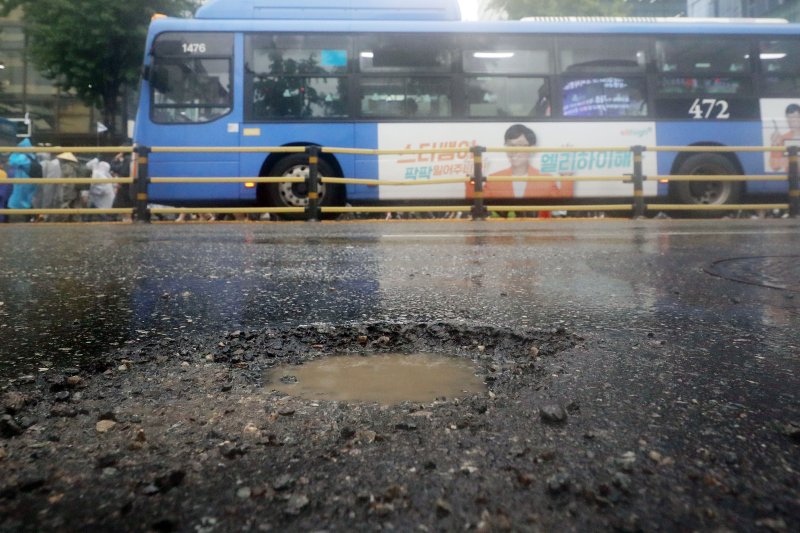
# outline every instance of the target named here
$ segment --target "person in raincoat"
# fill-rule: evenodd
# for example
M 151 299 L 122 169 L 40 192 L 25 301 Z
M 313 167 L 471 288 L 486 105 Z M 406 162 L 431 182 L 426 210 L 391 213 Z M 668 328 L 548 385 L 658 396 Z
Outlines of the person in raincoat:
M 40 207 L 46 209 L 57 209 L 61 207 L 63 191 L 61 185 L 53 184 L 39 186 L 41 190 L 41 203 Z M 62 174 L 60 162 L 58 158 L 52 157 L 50 153 L 45 153 L 40 156 L 40 162 L 43 168 L 43 178 L 61 178 Z M 48 221 L 60 221 L 64 220 L 63 215 L 40 215 L 39 220 Z
M 37 188 L 35 184 L 15 184 L 8 202 L 9 209 L 31 209 L 32 205 L 33 197 Z M 13 152 L 9 158 L 9 166 L 12 171 L 12 177 L 21 179 L 30 178 L 29 171 L 31 163 L 31 159 L 28 153 L 23 153 Z M 29 220 L 30 217 L 22 215 L 9 216 L 10 220 L 16 222 Z M 17 145 L 21 147 L 32 147 L 30 140 L 26 138 Z
M 65 152 L 56 156 L 60 163 L 61 177 L 66 179 L 79 178 L 79 169 L 80 165 L 78 160 L 72 152 Z M 67 209 L 76 209 L 81 207 L 80 186 L 73 184 L 66 184 L 62 186 L 61 203 L 60 208 Z M 74 221 L 80 219 L 75 215 L 65 215 L 66 221 Z
M 89 194 L 89 207 L 99 209 L 108 209 L 112 208 L 115 196 L 114 185 L 110 183 L 99 183 L 90 185 Z M 86 163 L 87 168 L 92 171 L 92 178 L 97 179 L 112 178 L 109 163 L 95 158 Z M 100 215 L 98 220 L 111 220 L 113 217 L 106 215 Z
M 111 168 L 111 174 L 115 177 L 125 178 L 130 177 L 130 169 L 131 159 L 129 154 L 122 153 L 118 153 L 112 160 L 110 164 Z M 116 208 L 134 208 L 130 184 L 124 184 L 120 184 L 115 188 L 116 192 L 113 207 Z M 124 222 L 132 222 L 132 215 L 126 214 L 120 219 Z
M 0 209 L 6 208 L 7 200 L 11 193 L 13 186 L 10 184 L 3 183 L 3 180 L 7 178 L 8 176 L 5 169 L 5 154 L 0 154 Z M 0 223 L 7 221 L 7 217 L 4 215 L 0 215 Z

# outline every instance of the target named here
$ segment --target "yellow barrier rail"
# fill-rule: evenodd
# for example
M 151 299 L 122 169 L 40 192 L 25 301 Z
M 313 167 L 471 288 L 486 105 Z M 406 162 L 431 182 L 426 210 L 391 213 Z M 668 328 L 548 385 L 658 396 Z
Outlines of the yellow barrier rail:
M 307 181 L 302 177 L 260 177 L 256 178 L 244 177 L 204 177 L 200 178 L 188 177 L 154 177 L 149 180 L 153 184 L 164 183 L 176 183 L 197 184 L 220 183 L 301 183 Z
M 373 186 L 419 186 L 445 184 L 460 183 L 466 183 L 470 181 L 469 177 L 459 178 L 437 178 L 426 180 L 392 180 L 370 179 L 340 178 L 332 178 L 326 177 L 319 180 L 324 184 L 351 184 Z
M 0 178 L 0 184 L 15 184 L 40 185 L 53 184 L 57 185 L 80 184 L 86 185 L 95 184 L 105 184 L 109 183 L 114 184 L 130 184 L 134 183 L 134 178 L 4 178 Z
M 375 213 L 398 212 L 410 213 L 411 212 L 462 212 L 471 211 L 472 205 L 455 205 L 453 206 L 371 206 L 353 207 L 323 206 L 320 208 L 322 213 Z
M 214 213 L 251 214 L 276 213 L 307 214 L 313 220 L 321 213 L 388 212 L 454 212 L 471 211 L 474 218 L 485 218 L 488 211 L 633 211 L 634 216 L 642 216 L 645 211 L 715 211 L 789 209 L 791 217 L 800 215 L 800 178 L 798 174 L 798 147 L 762 146 L 678 146 L 520 147 L 493 147 L 469 146 L 444 148 L 392 149 L 368 149 L 310 146 L 207 147 L 187 146 L 136 147 L 124 146 L 97 147 L 29 147 L 9 146 L 0 148 L 0 153 L 58 153 L 67 152 L 93 154 L 116 153 L 136 153 L 137 178 L 13 178 L 0 180 L 0 184 L 65 185 L 127 184 L 132 185 L 136 203 L 135 214 L 148 222 L 151 214 Z M 148 155 L 160 153 L 275 153 L 308 155 L 308 176 L 258 177 L 192 177 L 148 177 Z M 147 184 L 182 184 L 234 183 L 253 184 L 305 183 L 308 191 L 308 207 L 190 207 L 147 206 Z M 473 175 L 425 179 L 357 179 L 319 175 L 320 154 L 364 155 L 369 157 L 414 155 L 470 154 Z M 483 176 L 483 153 L 581 153 L 586 152 L 632 152 L 632 173 L 623 175 L 582 176 L 577 175 Z M 632 203 L 584 205 L 486 205 L 482 184 L 496 182 L 549 182 L 553 181 L 574 182 L 618 181 L 632 184 Z M 788 174 L 737 175 L 644 175 L 642 162 L 645 152 L 726 153 L 788 153 Z M 702 182 L 789 181 L 789 203 L 686 204 L 658 203 L 645 204 L 643 186 L 645 180 L 663 182 Z M 475 189 L 471 205 L 394 206 L 389 205 L 360 207 L 320 206 L 319 184 L 405 187 L 472 183 Z M 72 208 L 68 209 L 0 209 L 0 214 L 29 215 L 49 214 L 82 215 L 100 215 L 131 214 L 134 210 L 126 208 L 110 209 Z
M 250 208 L 236 207 L 218 208 L 220 207 L 201 207 L 193 208 L 171 207 L 154 207 L 149 210 L 154 214 L 202 214 L 206 213 L 215 214 L 259 214 L 270 213 L 274 214 L 289 213 L 304 213 L 305 208 L 294 208 L 286 207 L 282 208 L 274 207 L 269 208 L 255 207 Z
M 622 147 L 618 146 L 610 147 L 597 147 L 585 148 L 563 147 L 542 147 L 538 146 L 530 147 L 514 147 L 505 146 L 501 147 L 489 147 L 485 148 L 485 153 L 568 153 L 591 152 L 631 152 L 630 147 Z
M 151 153 L 247 153 L 304 153 L 306 150 L 304 146 L 282 146 L 242 147 L 190 147 L 170 146 L 168 147 L 154 147 L 150 148 Z
M 485 207 L 491 211 L 505 212 L 510 211 L 631 211 L 634 206 L 625 204 L 598 204 L 596 205 L 489 205 Z
M 647 152 L 675 152 L 698 153 L 720 153 L 743 152 L 786 152 L 786 148 L 778 146 L 765 146 L 761 147 L 755 146 L 703 146 L 662 146 L 644 147 Z
M 0 209 L 0 214 L 9 215 L 101 215 L 131 215 L 133 212 L 133 208 L 110 208 L 106 209 L 92 208 L 62 208 L 44 209 L 46 208 L 37 209 L 33 208 L 29 209 L 17 209 L 8 208 L 4 209 Z
M 350 148 L 328 147 L 322 147 L 321 153 L 359 155 L 371 155 L 375 156 L 388 155 L 422 155 L 445 154 L 469 154 L 471 147 L 430 149 L 399 149 L 395 150 L 385 149 L 360 149 Z
M 630 177 L 614 176 L 585 176 L 563 175 L 541 175 L 537 176 L 489 176 L 484 179 L 488 182 L 542 182 L 563 181 L 580 182 L 603 181 L 617 181 L 630 180 Z
M 647 210 L 660 211 L 673 211 L 677 210 L 688 211 L 707 211 L 711 210 L 724 211 L 751 210 L 789 209 L 789 203 L 759 204 L 654 204 L 646 204 Z
M 61 146 L 34 146 L 30 147 L 14 146 L 0 146 L 0 154 L 5 153 L 57 153 L 72 152 L 73 154 L 84 153 L 105 153 L 133 153 L 135 149 L 130 146 L 75 147 Z
M 648 179 L 654 180 L 675 181 L 709 181 L 732 182 L 751 181 L 755 180 L 762 181 L 787 181 L 789 177 L 781 175 L 657 175 L 655 176 L 648 176 Z

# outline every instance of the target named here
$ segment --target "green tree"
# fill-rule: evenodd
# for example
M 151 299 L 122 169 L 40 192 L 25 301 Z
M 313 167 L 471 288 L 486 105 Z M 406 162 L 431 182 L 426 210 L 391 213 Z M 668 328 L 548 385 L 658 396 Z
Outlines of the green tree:
M 488 7 L 506 12 L 509 19 L 519 19 L 523 17 L 538 16 L 625 16 L 628 12 L 628 6 L 625 0 L 490 0 Z
M 114 133 L 121 94 L 125 87 L 136 83 L 141 67 L 147 28 L 153 14 L 160 13 L 176 16 L 185 15 L 199 4 L 199 0 L 0 0 L 0 12 L 7 14 L 16 7 L 23 7 L 31 58 L 44 76 L 53 80 L 56 86 L 65 91 L 73 90 L 86 105 L 100 108 L 103 112 L 104 121 Z

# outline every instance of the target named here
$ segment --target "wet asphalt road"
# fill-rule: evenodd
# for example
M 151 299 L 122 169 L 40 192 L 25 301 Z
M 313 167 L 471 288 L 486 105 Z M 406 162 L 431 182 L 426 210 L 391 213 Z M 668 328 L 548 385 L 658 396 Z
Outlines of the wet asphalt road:
M 151 227 L 120 225 L 0 226 L 0 303 L 0 364 L 6 374 L 42 366 L 65 366 L 137 338 L 138 332 L 155 328 L 163 332 L 220 332 L 228 329 L 365 320 L 415 321 L 469 319 L 500 326 L 564 325 L 580 334 L 596 333 L 610 337 L 646 332 L 674 339 L 690 351 L 704 348 L 712 356 L 740 360 L 742 337 L 764 335 L 765 348 L 775 348 L 777 361 L 752 367 L 763 371 L 784 358 L 791 364 L 800 319 L 800 223 L 791 221 L 639 222 L 590 220 L 575 222 L 406 223 L 155 225 Z
M 701 482 L 684 486 L 671 476 L 647 496 L 654 506 L 676 491 L 696 490 L 697 510 L 676 509 L 675 528 L 714 525 L 714 516 L 703 516 L 704 502 L 719 500 L 718 486 L 732 488 L 734 508 L 737 482 L 753 486 L 756 496 L 747 500 L 740 529 L 793 529 L 800 525 L 800 444 L 791 424 L 800 425 L 800 222 L 791 220 L 641 221 L 584 221 L 295 224 L 291 223 L 195 225 L 0 226 L 0 375 L 4 381 L 42 367 L 70 366 L 148 335 L 221 332 L 241 328 L 381 320 L 399 322 L 467 320 L 515 328 L 562 326 L 585 339 L 580 355 L 559 360 L 545 395 L 554 402 L 580 404 L 582 418 L 608 438 L 620 455 L 633 448 L 649 454 L 655 468 L 672 466 L 665 456 Z M 719 479 L 714 465 L 726 465 L 725 472 L 742 462 L 764 475 L 757 479 Z

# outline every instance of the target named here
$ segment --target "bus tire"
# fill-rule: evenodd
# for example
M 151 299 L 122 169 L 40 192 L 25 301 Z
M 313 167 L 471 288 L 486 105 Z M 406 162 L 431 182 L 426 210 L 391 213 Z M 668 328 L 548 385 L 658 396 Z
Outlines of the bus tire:
M 268 200 L 271 206 L 282 208 L 287 207 L 306 207 L 308 203 L 308 188 L 306 183 L 279 183 L 268 185 L 267 190 Z M 308 157 L 304 154 L 291 154 L 279 160 L 270 172 L 270 176 L 277 177 L 307 177 L 309 172 Z M 320 201 L 320 206 L 333 206 L 342 204 L 343 193 L 341 186 L 321 184 L 319 185 Z M 318 164 L 318 173 L 320 178 L 336 176 L 331 165 L 321 158 Z M 292 213 L 279 215 L 283 218 L 296 220 L 306 218 L 306 214 Z
M 741 190 L 738 182 L 724 181 L 686 181 L 684 182 L 673 182 L 672 191 L 675 199 L 678 203 L 687 204 L 698 204 L 715 205 L 736 204 L 739 200 Z M 732 161 L 721 154 L 701 154 L 691 155 L 681 164 L 677 171 L 677 175 L 731 175 L 740 173 Z M 719 214 L 715 211 L 698 211 L 699 216 Z

